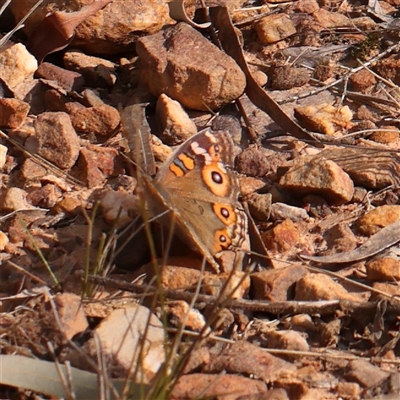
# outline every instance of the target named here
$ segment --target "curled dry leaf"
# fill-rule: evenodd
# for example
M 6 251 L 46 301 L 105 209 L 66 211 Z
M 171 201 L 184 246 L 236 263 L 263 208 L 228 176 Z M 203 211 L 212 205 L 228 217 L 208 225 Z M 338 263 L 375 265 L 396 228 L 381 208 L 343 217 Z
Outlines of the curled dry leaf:
M 302 255 L 301 258 L 321 263 L 344 263 L 358 261 L 374 255 L 387 248 L 394 245 L 400 241 L 400 222 L 395 222 L 382 229 L 365 242 L 364 244 L 355 250 L 350 252 L 346 252 L 338 254 L 318 257 Z
M 28 46 L 31 52 L 37 59 L 39 63 L 49 54 L 67 47 L 74 37 L 75 29 L 78 25 L 112 1 L 113 0 L 97 0 L 86 6 L 82 7 L 79 11 L 68 13 L 60 11 L 57 11 L 45 17 L 32 34 L 29 40 Z
M 206 23 L 198 24 L 191 20 L 187 14 L 184 5 L 184 0 L 174 0 L 168 3 L 168 4 L 170 11 L 170 17 L 175 20 L 179 22 L 180 21 L 182 21 L 190 25 L 195 28 L 200 29 L 208 28 L 211 24 L 212 23 Z
M 313 137 L 304 130 L 288 116 L 282 110 L 276 102 L 256 83 L 251 74 L 247 64 L 238 38 L 236 34 L 226 7 L 219 6 L 210 8 L 210 15 L 213 25 L 219 32 L 219 39 L 226 53 L 234 59 L 240 67 L 246 76 L 247 84 L 245 91 L 252 103 L 268 114 L 277 124 L 297 138 L 302 139 L 310 139 L 314 141 Z

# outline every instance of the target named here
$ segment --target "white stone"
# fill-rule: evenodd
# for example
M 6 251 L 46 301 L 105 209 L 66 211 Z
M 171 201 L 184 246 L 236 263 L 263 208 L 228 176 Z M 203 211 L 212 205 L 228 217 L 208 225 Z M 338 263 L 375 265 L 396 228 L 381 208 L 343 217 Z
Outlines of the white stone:
M 194 122 L 192 121 L 184 110 L 179 102 L 172 99 L 165 94 L 161 94 L 158 99 L 156 109 L 159 123 L 162 133 L 162 139 L 168 139 L 164 140 L 169 144 L 173 145 L 181 143 L 193 135 L 197 133 L 197 128 Z
M 27 202 L 26 197 L 26 191 L 16 187 L 12 187 L 7 190 L 3 200 L 3 204 L 0 204 L 0 208 L 4 211 L 8 211 L 12 212 L 13 211 L 25 209 L 34 208 L 32 205 Z
M 0 52 L 0 78 L 11 90 L 22 82 L 27 79 L 33 79 L 33 75 L 38 67 L 37 59 L 31 54 L 28 51 L 24 45 L 20 43 L 4 48 L 6 49 Z
M 165 351 L 164 347 L 165 335 L 164 327 L 161 322 L 148 308 L 138 305 L 115 310 L 96 327 L 94 331 L 100 343 L 102 351 L 105 356 L 109 356 L 114 362 L 119 370 L 128 373 L 134 368 L 138 368 L 138 373 L 136 377 L 138 382 L 147 383 L 153 378 L 165 360 Z M 91 354 L 96 358 L 98 350 L 96 342 L 93 340 L 90 349 Z M 142 337 L 146 332 L 146 338 Z
M 6 246 L 9 242 L 9 240 L 7 236 L 4 232 L 0 231 L 0 251 L 4 251 L 4 250 Z
M 258 21 L 255 25 L 255 29 L 260 42 L 264 44 L 268 44 L 275 43 L 284 39 L 296 33 L 296 29 L 290 18 L 285 14 L 274 14 L 265 17 Z
M 104 192 L 100 205 L 104 219 L 110 226 L 116 223 L 118 227 L 122 227 L 132 221 L 130 214 L 137 215 L 140 213 L 140 207 L 138 197 L 132 194 L 122 192 L 118 192 L 111 190 Z
M 6 161 L 7 149 L 8 148 L 3 145 L 0 145 L 0 171 L 4 166 Z

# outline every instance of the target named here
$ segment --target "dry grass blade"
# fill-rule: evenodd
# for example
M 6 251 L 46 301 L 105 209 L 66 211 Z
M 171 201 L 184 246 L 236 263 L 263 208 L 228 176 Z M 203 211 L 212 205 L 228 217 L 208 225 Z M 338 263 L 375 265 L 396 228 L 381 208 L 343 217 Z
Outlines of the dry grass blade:
M 1 372 L 0 377 L 0 384 L 22 388 L 57 398 L 71 398 L 63 384 L 59 374 L 59 369 L 66 377 L 69 373 L 71 375 L 74 392 L 75 399 L 96 400 L 101 399 L 100 390 L 98 386 L 98 375 L 96 374 L 74 368 L 68 370 L 66 366 L 61 365 L 57 367 L 55 363 L 16 355 L 0 355 Z M 114 385 L 121 391 L 124 382 L 115 380 Z M 120 398 L 112 396 L 115 399 Z
M 296 101 L 316 95 L 329 89 L 336 93 L 342 93 L 342 95 L 348 98 L 362 102 L 372 102 L 384 104 L 395 107 L 397 107 L 396 101 L 394 101 L 379 97 L 357 92 L 345 90 L 345 92 L 339 87 L 345 82 L 347 82 L 350 77 L 358 72 L 375 64 L 380 60 L 384 58 L 389 54 L 398 52 L 400 45 L 399 43 L 395 43 L 384 51 L 379 53 L 376 57 L 374 57 L 367 61 L 362 63 L 359 61 L 362 65 L 351 69 L 350 70 L 346 67 L 347 72 L 338 79 L 326 85 L 312 78 L 311 81 L 322 86 L 321 87 L 300 95 L 294 96 L 289 99 L 279 102 L 279 104 Z
M 33 274 L 23 268 L 22 268 L 15 263 L 9 260 L 6 260 L 7 264 L 22 274 L 28 277 L 34 282 L 38 283 L 42 285 L 46 285 L 46 282 L 40 278 Z
M 2 38 L 0 41 L 0 49 L 4 46 L 14 33 L 23 27 L 25 22 L 29 17 L 43 2 L 43 0 L 38 0 L 32 7 L 28 13 L 23 17 L 13 29 L 4 36 Z M 3 5 L 0 10 L 0 15 L 3 15 L 2 14 L 7 7 L 12 1 L 13 0 L 7 0 Z

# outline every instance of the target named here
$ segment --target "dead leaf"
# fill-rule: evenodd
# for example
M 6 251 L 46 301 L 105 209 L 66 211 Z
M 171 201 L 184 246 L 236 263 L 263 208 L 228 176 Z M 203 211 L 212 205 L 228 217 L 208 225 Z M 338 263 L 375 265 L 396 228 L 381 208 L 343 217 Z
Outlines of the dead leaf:
M 48 54 L 49 54 L 67 47 L 70 42 L 72 41 L 75 33 L 75 28 L 89 17 L 114 0 L 97 0 L 90 4 L 81 8 L 79 11 L 67 13 L 68 12 L 57 11 L 45 17 L 32 34 L 28 41 L 28 47 L 30 51 L 37 59 L 40 64 Z
M 283 112 L 279 105 L 256 83 L 252 76 L 245 60 L 243 52 L 238 38 L 236 34 L 226 7 L 219 6 L 210 8 L 210 15 L 213 26 L 219 31 L 218 35 L 225 52 L 234 59 L 246 75 L 247 85 L 245 91 L 248 96 L 255 106 L 267 113 L 277 124 L 295 137 L 301 139 L 307 139 L 315 142 L 315 139 L 310 135 L 299 125 Z
M 130 151 L 130 157 L 144 172 L 150 176 L 154 175 L 156 171 L 153 152 L 152 151 L 150 143 L 151 137 L 151 131 L 145 116 L 146 108 L 146 104 L 142 103 L 127 106 L 121 111 L 122 133 L 127 140 Z
M 320 263 L 344 263 L 358 261 L 374 255 L 385 249 L 394 245 L 400 241 L 400 220 L 387 226 L 374 235 L 361 246 L 354 251 L 341 253 L 327 256 L 320 256 L 322 257 L 301 255 L 301 258 Z
M 398 151 L 389 151 L 385 149 L 360 147 L 346 147 L 342 148 L 336 148 L 324 150 L 319 156 L 333 161 L 337 164 L 347 173 L 348 173 L 356 185 L 362 186 L 373 189 L 381 189 L 391 185 L 396 186 L 400 186 L 400 155 Z
M 210 27 L 211 23 L 208 23 L 198 24 L 191 20 L 187 14 L 184 5 L 184 0 L 174 0 L 168 3 L 168 4 L 170 11 L 170 17 L 176 21 L 182 21 L 190 25 L 195 28 L 200 29 L 202 29 Z

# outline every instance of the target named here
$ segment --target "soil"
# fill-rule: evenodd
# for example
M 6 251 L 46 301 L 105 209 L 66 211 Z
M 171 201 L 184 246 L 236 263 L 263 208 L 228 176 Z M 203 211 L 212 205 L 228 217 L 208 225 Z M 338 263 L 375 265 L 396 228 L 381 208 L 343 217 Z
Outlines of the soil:
M 116 380 L 132 377 L 132 363 L 140 366 L 149 399 L 396 399 L 400 397 L 400 154 L 398 88 L 400 72 L 396 1 L 380 1 L 373 10 L 367 3 L 300 0 L 293 2 L 240 1 L 210 11 L 213 28 L 197 29 L 157 21 L 168 34 L 154 32 L 136 33 L 134 43 L 119 43 L 118 54 L 99 52 L 80 36 L 83 51 L 71 47 L 69 38 L 40 58 L 29 42 L 30 34 L 19 30 L 11 40 L 28 48 L 8 56 L 26 66 L 7 76 L 6 45 L 1 49 L 0 144 L 0 354 L 64 363 Z M 244 246 L 228 253 L 205 268 L 201 259 L 209 257 L 185 229 L 171 234 L 171 220 L 146 209 L 150 191 L 158 190 L 153 177 L 177 147 L 201 129 L 230 132 L 237 157 L 232 167 L 238 182 L 240 209 L 248 212 L 250 259 Z M 150 335 L 152 359 L 123 358 L 119 352 L 119 332 L 126 314 L 116 312 L 139 304 L 157 316 L 167 339 L 164 349 L 156 332 L 139 331 Z M 50 392 L 38 393 L 21 379 L 17 386 L 1 380 L 0 397 L 14 399 L 58 398 Z M 181 72 L 198 54 L 190 50 L 198 40 L 216 44 L 216 34 L 222 49 L 203 47 L 197 66 Z M 217 68 L 206 70 L 213 61 L 229 66 L 231 79 L 219 80 Z M 201 2 L 185 2 L 188 15 L 200 19 Z M 167 60 L 174 73 L 162 76 L 161 66 L 176 47 L 181 53 Z M 218 93 L 200 93 L 209 82 L 227 86 Z M 123 349 L 131 356 L 144 343 L 137 340 Z M 179 85 L 185 74 L 197 74 L 193 84 Z M 99 361 L 95 335 L 99 335 L 104 365 Z M 40 62 L 27 71 L 34 53 Z M 170 368 L 157 370 L 167 357 Z M 7 9 L 1 18 L 9 22 L 12 17 Z M 42 33 L 50 37 L 54 34 L 47 25 Z M 237 254 L 244 260 L 238 269 Z M 20 72 L 24 78 L 16 84 Z

